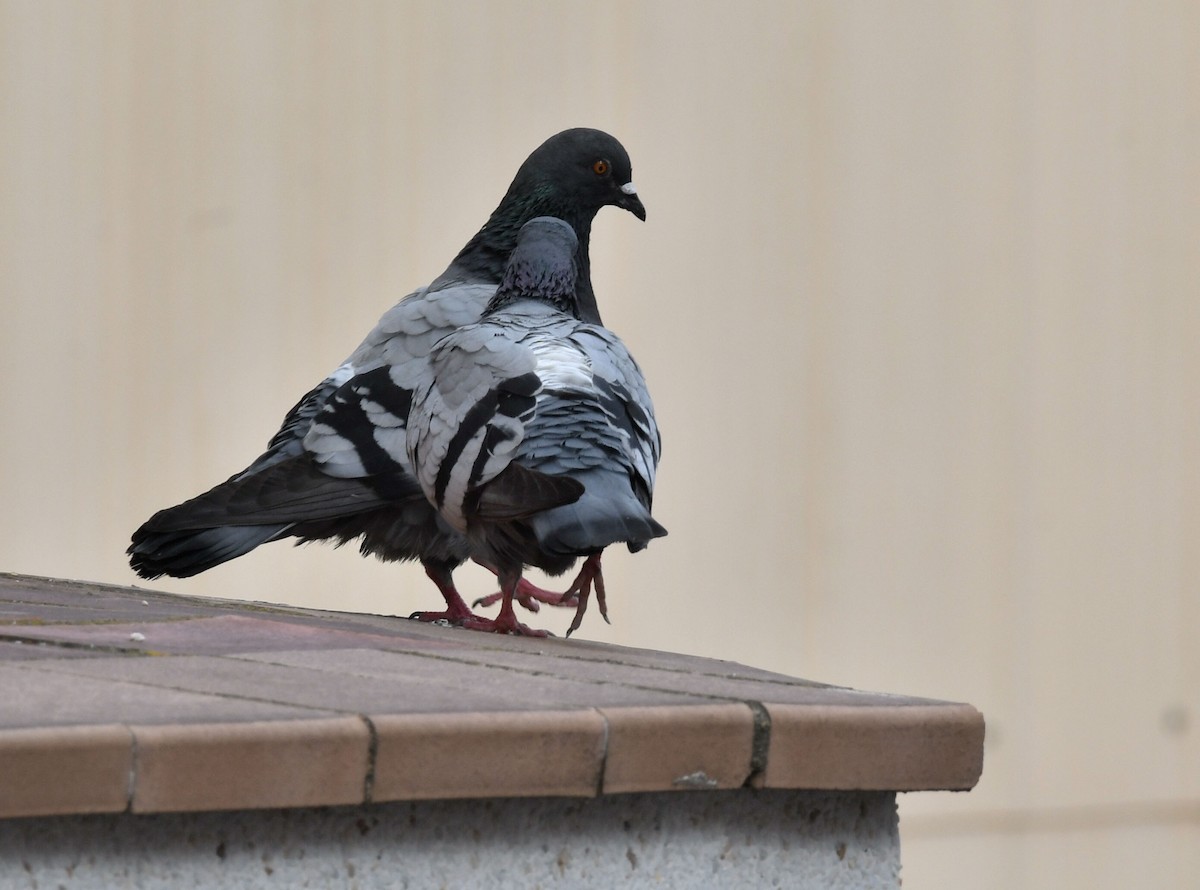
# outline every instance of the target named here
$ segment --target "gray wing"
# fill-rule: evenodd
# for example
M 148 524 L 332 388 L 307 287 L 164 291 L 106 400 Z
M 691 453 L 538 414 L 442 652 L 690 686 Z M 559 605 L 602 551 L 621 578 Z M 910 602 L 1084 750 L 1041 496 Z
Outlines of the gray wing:
M 434 344 L 453 330 L 477 322 L 496 286 L 476 283 L 419 291 L 389 310 L 371 333 L 330 379 L 335 382 L 312 413 L 309 425 L 300 432 L 300 445 L 327 474 L 350 479 L 387 472 L 410 472 L 404 437 L 412 393 Z
M 594 372 L 594 380 L 601 406 L 609 423 L 627 437 L 627 455 L 639 488 L 643 489 L 647 508 L 651 505 L 657 466 L 661 457 L 662 443 L 652 401 L 643 373 L 624 343 L 611 331 L 598 325 L 585 324 L 579 326 L 573 338 L 589 356 Z
M 542 374 L 545 390 L 520 455 L 534 467 L 548 473 L 567 473 L 618 462 L 628 470 L 634 491 L 647 508 L 651 506 L 657 465 L 661 455 L 661 438 L 644 375 L 620 338 L 602 326 L 573 322 L 567 340 L 585 360 L 573 373 Z
M 304 452 L 303 441 L 317 416 L 330 397 L 354 372 L 353 366 L 346 362 L 310 391 L 289 411 L 279 429 L 271 439 L 265 452 L 235 478 L 252 476 L 282 461 L 299 456 Z
M 355 448 L 364 437 L 355 433 L 355 424 L 365 418 L 354 406 L 368 392 L 388 389 L 377 372 L 389 366 L 391 382 L 403 390 L 412 391 L 412 379 L 434 343 L 454 329 L 476 322 L 496 289 L 496 284 L 455 282 L 450 279 L 438 279 L 442 283 L 415 290 L 387 311 L 368 335 L 341 365 L 296 403 L 264 451 L 239 477 L 251 475 L 307 451 L 328 474 L 346 477 L 366 475 L 365 465 Z M 385 426 L 396 421 L 379 412 L 367 415 L 366 423 L 376 420 Z M 399 452 L 388 452 L 407 466 L 402 441 Z M 409 410 L 399 401 L 394 406 L 401 411 L 401 425 Z M 364 426 L 357 433 L 369 432 Z
M 311 523 L 334 522 L 329 533 L 351 538 L 363 530 L 353 526 L 354 517 L 393 503 L 421 498 L 420 490 L 408 469 L 402 435 L 412 383 L 432 344 L 455 326 L 476 321 L 496 286 L 445 280 L 441 286 L 418 290 L 389 310 L 350 358 L 294 405 L 265 451 L 247 469 L 200 496 L 154 515 L 134 533 L 129 553 L 133 567 L 146 578 L 166 574 L 184 578 L 241 555 L 272 539 L 303 532 L 306 538 L 327 536 Z M 412 510 L 396 513 L 397 528 L 386 531 L 377 549 L 394 559 L 411 556 L 421 539 L 426 514 L 418 510 L 414 525 L 405 524 Z
M 635 551 L 667 531 L 650 516 L 657 463 L 661 452 L 661 439 L 643 375 L 621 340 L 603 327 L 573 321 L 564 342 L 584 359 L 569 369 L 553 362 L 548 374 L 540 362 L 538 372 L 544 384 L 535 415 L 528 423 L 517 460 L 541 473 L 568 475 L 584 484 L 585 493 L 578 501 L 545 512 L 530 520 L 540 544 L 548 553 L 582 555 L 623 540 Z M 561 346 L 554 356 L 561 359 L 566 352 Z
M 453 528 L 466 531 L 467 494 L 489 483 L 507 468 L 524 435 L 524 425 L 533 412 L 540 383 L 534 371 L 537 363 L 533 352 L 525 345 L 521 326 L 501 326 L 490 322 L 459 329 L 435 345 L 415 387 L 406 439 L 408 455 L 424 493 Z

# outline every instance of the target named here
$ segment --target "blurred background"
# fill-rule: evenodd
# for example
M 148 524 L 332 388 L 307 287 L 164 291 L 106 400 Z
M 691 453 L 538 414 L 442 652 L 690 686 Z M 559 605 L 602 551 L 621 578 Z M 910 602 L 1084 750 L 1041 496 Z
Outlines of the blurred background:
M 607 2 L 0 2 L 0 570 L 129 584 L 127 537 L 148 515 L 223 480 L 258 454 L 291 404 L 344 358 L 392 302 L 437 275 L 488 216 L 527 153 L 555 131 L 578 124 L 608 129 L 628 147 L 648 222 L 609 208 L 598 217 L 591 250 L 604 320 L 625 339 L 646 370 L 666 438 L 655 512 L 671 534 L 636 556 L 614 550 L 605 559 L 612 627 L 590 613 L 580 636 L 728 659 L 835 684 L 973 702 L 989 720 L 985 773 L 976 791 L 901 797 L 905 887 L 1040 888 L 1196 887 L 1200 846 L 1200 4 L 1180 2 Z M 273 544 L 198 578 L 150 585 L 177 592 L 392 614 L 437 606 L 439 596 L 417 569 L 362 560 L 354 549 Z M 473 595 L 493 589 L 486 572 L 463 568 L 462 587 Z M 571 616 L 542 612 L 532 623 L 562 631 Z

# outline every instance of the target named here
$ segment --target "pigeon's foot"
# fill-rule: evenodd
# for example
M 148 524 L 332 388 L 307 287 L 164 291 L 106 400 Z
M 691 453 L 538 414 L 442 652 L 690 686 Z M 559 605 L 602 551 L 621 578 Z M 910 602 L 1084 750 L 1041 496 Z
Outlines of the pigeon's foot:
M 501 585 L 502 606 L 495 619 L 489 619 L 476 617 L 463 622 L 463 626 L 470 629 L 535 637 L 546 637 L 550 635 L 548 631 L 530 628 L 517 620 L 513 605 L 513 600 L 522 580 L 519 565 L 513 570 L 497 572 Z
M 550 636 L 549 630 L 531 628 L 521 622 L 517 621 L 514 614 L 510 614 L 507 620 L 503 612 L 494 619 L 478 617 L 464 621 L 461 625 L 466 629 L 497 633 L 503 633 L 523 636 L 544 638 Z
M 408 619 L 428 623 L 443 623 L 456 626 L 465 626 L 466 622 L 473 619 L 486 620 L 481 619 L 468 609 L 465 614 L 458 610 L 447 609 L 442 611 L 418 611 L 410 614 Z
M 594 586 L 597 605 L 606 623 L 611 623 L 607 611 L 605 589 L 601 567 L 601 554 L 597 552 L 587 557 L 571 587 L 562 596 L 572 595 L 577 598 L 577 609 L 571 624 L 566 633 L 567 638 L 578 628 L 587 609 L 588 601 Z
M 541 604 L 563 607 L 574 607 L 578 605 L 578 598 L 575 586 L 563 593 L 558 593 L 544 589 L 522 578 L 518 583 L 517 589 L 514 594 L 514 600 L 531 612 L 538 613 Z M 490 606 L 501 600 L 503 595 L 502 590 L 473 601 L 473 607 Z
M 436 584 L 446 603 L 446 609 L 442 611 L 420 611 L 410 614 L 409 619 L 428 623 L 443 622 L 453 625 L 466 626 L 466 622 L 473 620 L 485 621 L 470 609 L 457 591 L 453 583 L 450 567 L 439 563 L 423 561 L 423 566 L 428 577 Z

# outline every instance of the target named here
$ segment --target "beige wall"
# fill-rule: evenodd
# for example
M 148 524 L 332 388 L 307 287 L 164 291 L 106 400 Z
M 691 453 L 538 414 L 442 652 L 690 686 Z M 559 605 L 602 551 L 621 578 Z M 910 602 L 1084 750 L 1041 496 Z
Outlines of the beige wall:
M 902 802 L 907 887 L 1005 888 L 1186 887 L 1200 870 L 1200 120 L 1200 4 L 1181 2 L 858 3 L 578 2 L 512 3 L 0 2 L 0 494 L 0 569 L 131 583 L 122 553 L 131 530 L 151 512 L 221 480 L 256 454 L 295 399 L 342 359 L 391 302 L 438 272 L 495 205 L 522 157 L 552 131 L 578 124 L 608 128 L 629 147 L 650 221 L 606 210 L 594 234 L 595 279 L 607 322 L 624 336 L 647 370 L 667 439 L 656 512 L 672 534 L 640 555 L 607 558 L 612 628 L 590 615 L 583 636 L 729 658 L 830 682 L 973 701 L 990 719 L 985 778 L 971 795 L 916 795 Z M 155 585 L 182 592 L 399 614 L 438 600 L 418 571 L 364 561 L 350 550 L 274 545 L 195 580 Z M 462 571 L 469 592 L 491 589 L 482 571 Z

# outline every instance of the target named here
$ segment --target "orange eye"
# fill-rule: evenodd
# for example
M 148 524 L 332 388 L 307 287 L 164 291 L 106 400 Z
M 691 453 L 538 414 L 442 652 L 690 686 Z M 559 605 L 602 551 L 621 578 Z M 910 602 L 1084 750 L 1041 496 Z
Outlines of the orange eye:
M 601 159 L 596 161 L 592 166 L 593 171 L 598 175 L 603 175 L 607 174 L 610 168 L 609 163 L 605 160 Z

